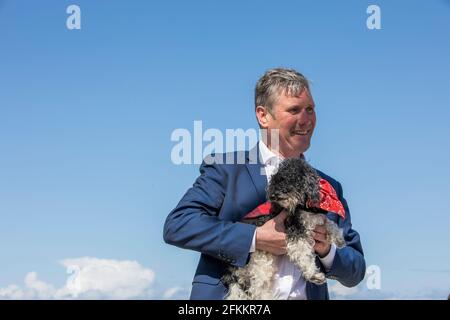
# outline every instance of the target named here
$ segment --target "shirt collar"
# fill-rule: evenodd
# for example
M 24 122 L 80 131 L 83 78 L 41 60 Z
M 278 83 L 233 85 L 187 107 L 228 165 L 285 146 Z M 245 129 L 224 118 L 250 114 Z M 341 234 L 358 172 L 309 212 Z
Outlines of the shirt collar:
M 267 146 L 261 139 L 259 142 L 259 149 L 262 162 L 266 166 L 269 162 L 272 163 L 274 162 L 279 163 L 284 160 L 284 157 L 275 153 L 267 147 Z M 300 158 L 304 159 L 304 155 L 302 154 L 301 153 Z
M 270 162 L 274 160 L 278 162 L 281 162 L 284 158 L 281 156 L 276 154 L 267 147 L 265 143 L 261 140 L 259 142 L 259 147 L 261 158 L 262 161 L 264 165 L 266 165 Z

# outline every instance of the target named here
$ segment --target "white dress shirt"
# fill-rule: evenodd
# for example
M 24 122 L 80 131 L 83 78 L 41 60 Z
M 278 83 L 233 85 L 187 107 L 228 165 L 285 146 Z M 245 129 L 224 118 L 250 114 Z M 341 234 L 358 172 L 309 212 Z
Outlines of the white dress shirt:
M 307 299 L 306 292 L 306 282 L 302 275 L 302 273 L 297 266 L 292 263 L 286 255 L 281 255 L 276 257 L 277 271 L 274 278 L 273 287 L 274 295 L 275 299 L 284 300 L 303 300 Z M 264 142 L 260 140 L 259 142 L 259 147 L 261 159 L 264 166 L 267 179 L 269 183 L 271 177 L 275 172 L 283 159 L 282 157 L 274 153 L 266 146 Z M 324 258 L 319 258 L 324 267 L 329 270 L 332 265 L 336 251 L 336 246 L 332 244 L 330 251 Z M 256 232 L 255 232 L 251 248 L 250 248 L 249 252 L 255 252 Z

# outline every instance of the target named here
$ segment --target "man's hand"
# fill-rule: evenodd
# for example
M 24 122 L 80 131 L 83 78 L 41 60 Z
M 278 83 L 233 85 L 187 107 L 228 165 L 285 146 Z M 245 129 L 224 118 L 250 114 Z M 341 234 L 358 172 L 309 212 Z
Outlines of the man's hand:
M 315 251 L 319 256 L 321 258 L 325 257 L 329 252 L 331 248 L 331 244 L 327 241 L 327 231 L 325 225 L 320 225 L 316 226 L 313 232 L 313 237 L 315 241 L 314 249 Z M 325 216 L 322 218 L 327 219 Z M 325 224 L 326 220 L 324 220 Z
M 286 237 L 284 221 L 285 221 L 287 213 L 284 210 L 275 217 L 256 229 L 256 239 L 255 246 L 257 250 L 261 250 L 266 251 L 275 255 L 281 255 L 286 253 Z

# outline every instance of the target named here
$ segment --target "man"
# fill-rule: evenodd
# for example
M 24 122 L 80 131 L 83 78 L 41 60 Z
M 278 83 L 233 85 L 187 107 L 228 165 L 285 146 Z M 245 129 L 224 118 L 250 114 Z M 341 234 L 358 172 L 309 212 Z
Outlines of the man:
M 278 271 L 273 282 L 274 297 L 278 299 L 329 299 L 327 284 L 317 285 L 304 280 L 299 269 L 289 261 L 286 255 L 286 236 L 283 222 L 286 216 L 284 211 L 260 227 L 240 222 L 247 213 L 266 201 L 265 189 L 270 178 L 282 160 L 289 157 L 300 157 L 309 147 L 316 122 L 315 107 L 307 79 L 303 75 L 292 69 L 277 68 L 268 70 L 258 82 L 255 91 L 255 112 L 260 128 L 268 132 L 254 149 L 245 153 L 245 164 L 235 163 L 240 154 L 216 155 L 205 159 L 200 168 L 201 174 L 167 218 L 164 228 L 164 239 L 167 243 L 202 252 L 192 285 L 191 299 L 224 299 L 228 290 L 221 280 L 230 265 L 241 267 L 248 263 L 251 252 L 258 250 L 264 250 L 277 256 Z M 346 246 L 340 250 L 326 242 L 326 230 L 321 226 L 316 227 L 314 236 L 315 242 L 314 250 L 317 254 L 317 263 L 328 278 L 336 280 L 348 287 L 355 286 L 365 277 L 365 262 L 358 232 L 352 229 L 349 211 L 339 182 L 318 171 L 321 177 L 325 179 L 333 186 L 346 211 L 346 218 L 343 219 L 334 213 L 328 213 L 327 217 L 343 228 Z M 225 162 L 231 159 L 236 160 L 231 164 Z

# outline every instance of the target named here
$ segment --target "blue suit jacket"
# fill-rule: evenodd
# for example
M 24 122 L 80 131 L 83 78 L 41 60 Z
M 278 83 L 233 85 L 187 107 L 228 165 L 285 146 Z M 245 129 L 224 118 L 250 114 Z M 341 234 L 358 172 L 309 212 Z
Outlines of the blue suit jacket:
M 200 168 L 200 175 L 175 208 L 167 217 L 164 227 L 164 242 L 183 248 L 201 252 L 200 260 L 192 284 L 191 299 L 223 299 L 228 290 L 220 280 L 230 265 L 241 267 L 247 264 L 250 258 L 249 251 L 256 226 L 238 222 L 249 212 L 266 200 L 267 179 L 259 159 L 259 151 L 257 147 L 250 152 L 238 152 L 211 156 L 205 159 Z M 335 279 L 347 287 L 356 286 L 365 276 L 365 262 L 358 232 L 352 229 L 348 207 L 343 195 L 340 183 L 319 171 L 317 172 L 334 187 L 346 211 L 346 220 L 333 213 L 328 213 L 328 218 L 334 221 L 343 229 L 347 246 L 341 249 L 337 249 L 333 264 L 327 273 L 317 258 L 317 263 L 330 279 Z M 317 285 L 307 282 L 306 293 L 308 299 L 329 299 L 327 284 Z M 213 156 L 217 163 L 211 164 Z M 233 164 L 227 164 L 230 160 L 234 160 Z

